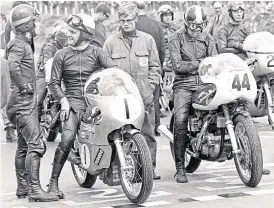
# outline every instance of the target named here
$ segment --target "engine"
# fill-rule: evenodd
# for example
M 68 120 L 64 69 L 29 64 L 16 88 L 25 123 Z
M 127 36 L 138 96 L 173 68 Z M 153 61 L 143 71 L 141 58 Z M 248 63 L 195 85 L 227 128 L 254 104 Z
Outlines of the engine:
M 201 153 L 204 155 L 208 156 L 212 158 L 216 158 L 219 154 L 221 146 L 221 136 L 215 136 L 214 134 L 208 133 L 204 136 L 201 147 Z

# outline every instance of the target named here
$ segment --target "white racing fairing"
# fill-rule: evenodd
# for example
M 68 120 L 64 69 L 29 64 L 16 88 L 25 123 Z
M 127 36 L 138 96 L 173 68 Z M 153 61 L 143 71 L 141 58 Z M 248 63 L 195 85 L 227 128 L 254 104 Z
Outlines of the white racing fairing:
M 206 88 L 202 87 L 194 94 L 195 100 L 194 98 L 193 108 L 201 110 L 213 110 L 217 109 L 220 105 L 229 103 L 238 99 L 242 98 L 253 102 L 256 96 L 257 91 L 256 82 L 247 64 L 240 58 L 237 55 L 229 53 L 224 53 L 213 57 L 209 57 L 204 59 L 200 65 L 198 70 L 200 78 L 204 86 L 213 86 L 210 88 Z
M 258 60 L 258 64 L 256 68 L 252 71 L 255 77 L 258 76 L 266 75 L 267 74 L 274 73 L 274 35 L 268 32 L 264 31 L 263 32 L 259 32 L 250 34 L 245 40 L 243 44 L 243 47 L 245 51 L 246 51 L 249 58 L 255 58 Z

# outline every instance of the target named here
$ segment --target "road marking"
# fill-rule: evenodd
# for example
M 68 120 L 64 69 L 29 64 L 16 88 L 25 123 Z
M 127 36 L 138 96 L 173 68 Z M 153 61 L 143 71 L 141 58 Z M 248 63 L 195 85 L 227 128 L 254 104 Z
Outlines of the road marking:
M 246 192 L 243 193 L 249 194 L 254 196 L 255 195 L 259 195 L 270 194 L 274 194 L 274 189 L 267 189 L 263 190 L 259 190 Z
M 167 205 L 171 204 L 171 203 L 164 201 L 156 201 L 152 202 L 148 202 L 140 205 L 147 207 L 158 206 Z
M 225 190 L 231 189 L 242 188 L 247 187 L 244 185 L 240 185 L 238 186 L 233 186 L 218 188 L 216 188 L 208 186 L 200 187 L 195 187 L 202 190 L 210 191 Z M 274 182 L 269 182 L 265 183 L 261 183 L 258 185 L 259 187 L 262 186 L 270 185 L 274 184 Z
M 201 201 L 209 201 L 213 200 L 222 199 L 223 197 L 216 195 L 210 195 L 212 196 L 207 196 L 197 197 L 193 197 L 194 200 Z
M 85 205 L 94 204 L 110 202 L 117 201 L 127 200 L 128 202 L 128 198 L 124 197 L 120 197 L 120 198 L 113 199 L 109 199 L 97 201 L 85 202 L 78 203 L 74 201 L 64 201 L 60 203 L 62 203 L 69 206 L 74 206 Z M 153 192 L 150 196 L 150 198 L 156 197 L 167 196 L 171 195 L 173 194 L 165 191 L 155 191 L 157 192 Z M 89 193 L 87 192 L 89 191 L 85 192 L 85 193 Z M 107 195 L 106 198 L 108 197 Z

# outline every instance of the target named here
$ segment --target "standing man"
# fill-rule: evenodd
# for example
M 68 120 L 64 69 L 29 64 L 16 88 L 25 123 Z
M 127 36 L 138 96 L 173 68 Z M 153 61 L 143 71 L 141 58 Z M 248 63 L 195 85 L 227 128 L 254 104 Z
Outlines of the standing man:
M 37 77 L 36 81 L 37 91 L 37 96 L 38 108 L 37 106 L 39 121 L 41 120 L 42 112 L 42 105 L 47 93 L 45 77 L 46 77 L 45 66 L 46 62 L 50 59 L 53 58 L 57 51 L 67 46 L 67 41 L 66 30 L 67 24 L 63 21 L 58 21 L 53 25 L 54 29 L 53 34 L 49 34 L 44 41 L 43 45 L 42 45 L 37 65 Z
M 161 5 L 158 10 L 158 14 L 160 15 L 162 30 L 163 28 L 165 43 L 165 60 L 163 66 L 164 76 L 164 84 L 170 84 L 173 83 L 173 79 L 169 79 L 173 77 L 174 77 L 174 72 L 170 57 L 169 49 L 168 42 L 169 44 L 169 39 L 172 34 L 180 28 L 180 27 L 173 22 L 174 20 L 174 15 L 173 8 L 169 5 Z M 172 86 L 171 86 L 163 85 L 163 90 L 167 93 L 169 100 L 169 107 L 171 107 L 171 109 L 173 105 Z M 168 73 L 172 74 L 168 76 L 167 75 Z
M 246 37 L 250 34 L 251 34 L 251 30 L 246 26 L 243 23 L 245 7 L 244 3 L 241 1 L 230 1 L 227 7 L 229 15 L 229 22 L 223 26 L 218 30 L 218 47 L 219 53 L 233 53 L 237 55 L 244 60 L 248 58 L 246 53 L 243 49 L 243 43 Z M 266 169 L 263 169 L 263 175 L 265 175 L 270 174 L 270 170 Z
M 229 16 L 227 11 L 223 9 L 223 5 L 222 2 L 218 1 L 214 1 L 212 4 L 214 9 L 215 14 L 209 22 L 209 23 L 206 29 L 210 35 L 211 34 L 213 36 L 214 40 L 216 43 L 217 44 L 218 33 L 218 29 L 229 21 Z
M 89 44 L 95 34 L 95 23 L 92 17 L 86 14 L 78 14 L 76 15 L 71 15 L 66 21 L 69 27 L 68 30 L 68 43 L 69 47 L 63 48 L 56 53 L 53 60 L 51 78 L 49 86 L 50 90 L 55 98 L 61 102 L 61 109 L 60 118 L 63 123 L 63 127 L 62 131 L 61 140 L 55 152 L 55 153 L 51 178 L 49 184 L 48 192 L 53 194 L 59 197 L 59 199 L 63 199 L 65 196 L 63 192 L 58 189 L 58 181 L 63 167 L 67 159 L 75 139 L 76 134 L 79 126 L 80 119 L 87 107 L 83 92 L 86 81 L 92 73 L 102 68 L 107 68 L 114 67 L 114 63 L 105 51 L 98 47 Z M 63 82 L 66 90 L 64 92 L 61 86 L 61 79 Z
M 7 114 L 11 122 L 17 127 L 18 143 L 15 158 L 15 166 L 17 181 L 17 189 L 16 193 L 17 197 L 24 197 L 28 196 L 29 201 L 55 201 L 59 199 L 44 191 L 41 187 L 39 178 L 40 160 L 46 151 L 46 146 L 43 141 L 38 119 L 37 109 L 36 88 L 36 81 L 34 61 L 33 55 L 34 51 L 32 47 L 32 39 L 38 34 L 37 29 L 37 16 L 39 15 L 34 8 L 26 4 L 22 4 L 13 8 L 11 12 L 10 21 L 11 25 L 14 29 L 15 33 L 15 38 L 8 43 L 5 56 L 9 63 L 10 76 L 12 81 L 11 86 L 12 89 L 7 106 Z
M 144 9 L 145 9 L 145 2 L 143 1 L 136 1 L 134 2 L 139 10 L 138 19 L 137 23 L 136 24 L 136 29 L 151 35 L 154 39 L 156 44 L 157 49 L 161 65 L 162 67 L 164 62 L 165 56 L 165 46 L 163 30 L 162 30 L 160 22 L 157 21 L 147 16 L 147 15 Z M 156 86 L 154 93 L 153 91 L 154 97 L 155 117 L 155 122 L 151 124 L 154 126 L 154 131 L 156 136 L 160 136 L 160 134 L 157 130 L 159 125 L 160 125 L 160 113 L 161 115 L 159 99 L 161 91 L 160 88 L 160 84 L 159 82 Z M 160 73 L 162 76 L 163 74 L 162 69 Z
M 178 30 L 171 35 L 169 45 L 171 59 L 175 74 L 175 79 L 173 84 L 174 102 L 174 130 L 173 128 L 174 138 L 175 164 L 177 172 L 175 176 L 178 183 L 187 183 L 188 181 L 185 170 L 185 155 L 187 142 L 188 122 L 189 113 L 192 102 L 192 95 L 197 89 L 199 83 L 198 68 L 201 61 L 206 57 L 216 55 L 217 53 L 213 37 L 206 32 L 204 32 L 207 24 L 207 16 L 205 11 L 201 6 L 194 5 L 187 9 L 184 15 L 184 27 Z
M 104 3 L 100 3 L 96 6 L 95 11 L 94 17 L 95 25 L 95 36 L 91 44 L 96 46 L 102 48 L 106 39 L 106 31 L 105 26 L 101 23 L 110 17 L 111 11 L 109 7 Z
M 16 127 L 11 123 L 7 116 L 6 110 L 6 106 L 4 106 L 1 110 L 1 112 L 3 120 L 5 126 L 4 131 L 6 131 L 6 141 L 9 142 L 15 142 L 17 141 L 17 137 L 15 133 L 15 131 Z M 4 37 L 4 41 L 5 39 L 4 45 L 1 45 L 1 48 L 5 49 L 6 45 L 8 44 L 10 40 L 14 38 L 15 35 L 13 31 L 12 30 L 10 21 L 9 18 L 5 26 Z M 29 2 L 25 1 L 17 1 L 13 3 L 12 8 L 22 4 L 26 4 L 29 5 Z
M 127 2 L 120 5 L 118 12 L 119 21 L 121 27 L 121 31 L 109 37 L 105 43 L 104 48 L 112 58 L 116 66 L 125 71 L 136 81 L 138 87 L 144 102 L 146 112 L 143 126 L 141 130 L 147 141 L 149 147 L 154 169 L 155 171 L 156 163 L 157 144 L 153 133 L 153 129 L 151 120 L 153 120 L 155 116 L 154 112 L 153 93 L 157 84 L 159 83 L 160 75 L 160 62 L 155 42 L 152 36 L 146 33 L 136 30 L 136 24 L 138 20 L 138 14 L 136 5 L 131 2 Z M 154 179 L 160 179 L 160 176 L 157 176 L 154 170 Z

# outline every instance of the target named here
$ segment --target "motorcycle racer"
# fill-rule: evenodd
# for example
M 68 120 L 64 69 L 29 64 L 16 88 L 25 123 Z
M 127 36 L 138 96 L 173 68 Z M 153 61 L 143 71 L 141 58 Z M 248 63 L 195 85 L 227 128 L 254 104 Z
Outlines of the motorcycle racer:
M 86 14 L 78 14 L 72 15 L 65 21 L 69 25 L 68 31 L 68 43 L 69 47 L 64 48 L 56 53 L 53 60 L 51 78 L 49 87 L 54 97 L 60 101 L 61 105 L 61 112 L 60 117 L 63 124 L 63 128 L 61 137 L 61 141 L 56 149 L 53 164 L 52 174 L 49 184 L 48 192 L 56 195 L 61 199 L 65 197 L 64 193 L 58 189 L 58 181 L 60 174 L 65 162 L 67 159 L 74 142 L 80 119 L 87 107 L 83 94 L 85 82 L 92 73 L 102 68 L 107 68 L 114 67 L 114 63 L 110 58 L 107 53 L 100 48 L 89 44 L 94 36 L 95 32 L 95 22 L 93 18 Z M 66 91 L 64 92 L 61 87 L 61 79 L 63 81 Z

